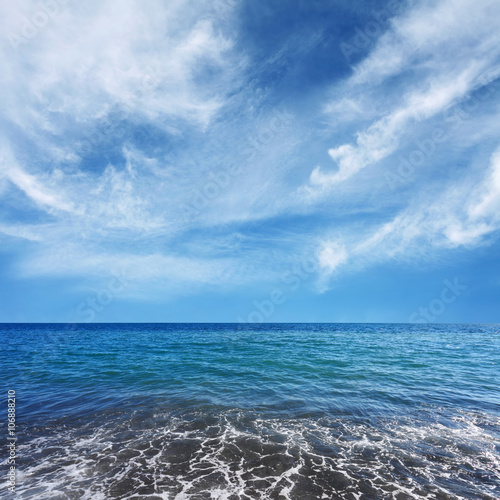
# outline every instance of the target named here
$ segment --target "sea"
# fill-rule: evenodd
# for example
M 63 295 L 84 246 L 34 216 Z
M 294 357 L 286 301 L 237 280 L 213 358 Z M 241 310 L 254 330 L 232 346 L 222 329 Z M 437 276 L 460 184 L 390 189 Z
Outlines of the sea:
M 196 500 L 207 499 L 350 499 L 500 499 L 500 325 L 484 324 L 78 324 L 4 324 L 0 325 L 1 359 L 3 394 L 0 498 L 97 500 L 104 499 Z M 7 445 L 8 396 L 15 395 L 14 457 Z M 8 458 L 14 458 L 15 484 L 9 491 Z

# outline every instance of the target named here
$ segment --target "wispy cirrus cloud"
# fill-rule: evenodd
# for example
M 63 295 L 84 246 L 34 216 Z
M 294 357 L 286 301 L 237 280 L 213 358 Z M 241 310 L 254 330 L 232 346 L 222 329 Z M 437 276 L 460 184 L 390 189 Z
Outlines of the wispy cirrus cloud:
M 151 119 L 175 117 L 205 125 L 224 101 L 220 90 L 203 82 L 207 71 L 225 72 L 224 78 L 230 79 L 234 67 L 243 63 L 230 60 L 231 41 L 215 26 L 217 19 L 207 3 L 200 3 L 200 10 L 189 15 L 185 2 L 171 2 L 167 5 L 158 2 L 145 12 L 136 1 L 102 3 L 92 2 L 82 5 L 69 3 L 51 25 L 44 26 L 31 43 L 22 44 L 15 49 L 4 42 L 2 50 L 9 69 L 2 78 L 4 91 L 11 100 L 6 115 L 16 123 L 26 125 L 24 120 L 32 118 L 43 127 L 44 111 L 67 119 L 72 115 L 77 125 L 103 116 L 114 106 L 123 106 L 129 112 Z M 35 2 L 26 1 L 4 8 L 9 29 L 14 29 L 39 8 Z M 20 96 L 28 97 L 30 106 L 18 106 Z M 54 131 L 58 124 L 56 120 L 52 120 L 50 125 Z M 69 123 L 64 122 L 62 132 L 67 133 Z
M 429 260 L 429 248 L 433 253 L 431 257 L 439 258 L 449 250 L 462 247 L 473 248 L 484 244 L 500 230 L 500 147 L 492 154 L 487 168 L 483 170 L 483 177 L 472 183 L 470 178 L 455 183 L 437 196 L 434 192 L 431 197 L 423 195 L 413 200 L 411 204 L 389 221 L 363 234 L 347 234 L 349 242 L 347 245 L 336 240 L 323 242 L 320 263 L 322 271 L 317 285 L 322 292 L 326 289 L 334 271 L 342 266 L 351 271 L 393 260 L 405 262 Z
M 312 197 L 348 179 L 366 167 L 384 159 L 397 150 L 406 136 L 411 133 L 417 123 L 430 119 L 461 100 L 465 99 L 477 89 L 488 85 L 500 76 L 500 59 L 499 38 L 496 22 L 500 14 L 498 6 L 494 2 L 486 1 L 475 3 L 472 9 L 469 1 L 454 3 L 443 1 L 438 6 L 424 4 L 393 21 L 391 28 L 380 38 L 372 53 L 356 67 L 352 76 L 346 81 L 339 84 L 341 97 L 340 101 L 334 100 L 324 106 L 331 113 L 345 108 L 348 103 L 363 102 L 373 123 L 355 131 L 356 139 L 355 143 L 346 143 L 328 150 L 328 154 L 337 165 L 337 170 L 332 172 L 316 167 L 312 172 L 306 190 Z M 386 91 L 392 92 L 390 102 L 379 96 Z M 363 94 L 368 93 L 374 102 L 369 102 Z M 381 109 L 377 100 L 385 104 Z M 342 114 L 337 118 L 342 122 Z
M 312 206 L 327 206 L 350 218 L 325 231 L 325 237 L 319 237 L 318 246 L 322 271 L 318 279 L 318 288 L 323 291 L 345 271 L 361 270 L 379 263 L 409 261 L 422 262 L 459 248 L 470 248 L 492 240 L 498 229 L 498 221 L 494 212 L 486 209 L 497 205 L 499 193 L 494 187 L 496 152 L 499 136 L 493 131 L 500 120 L 497 86 L 500 75 L 499 35 L 496 26 L 500 13 L 498 4 L 488 1 L 472 2 L 442 2 L 415 5 L 393 19 L 385 33 L 381 35 L 365 58 L 354 67 L 351 75 L 333 86 L 332 97 L 323 107 L 332 135 L 332 145 L 327 151 L 333 166 L 315 167 L 297 193 L 300 199 Z M 380 224 L 361 214 L 368 207 L 362 196 L 368 197 L 373 210 L 384 223 Z M 396 185 L 381 181 L 398 172 L 398 168 L 411 169 L 402 177 L 399 172 Z M 474 160 L 481 148 L 489 149 L 491 160 L 484 160 L 484 149 L 480 159 Z

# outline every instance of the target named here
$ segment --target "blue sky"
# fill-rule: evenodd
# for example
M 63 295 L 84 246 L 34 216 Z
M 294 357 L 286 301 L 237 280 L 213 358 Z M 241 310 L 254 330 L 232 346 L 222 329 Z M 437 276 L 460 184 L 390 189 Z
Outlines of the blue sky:
M 499 322 L 500 291 L 500 3 L 495 0 L 387 1 L 261 0 L 76 2 L 65 0 L 21 1 L 0 6 L 2 72 L 0 81 L 3 105 L 0 117 L 0 321 L 78 322 L 121 321 Z

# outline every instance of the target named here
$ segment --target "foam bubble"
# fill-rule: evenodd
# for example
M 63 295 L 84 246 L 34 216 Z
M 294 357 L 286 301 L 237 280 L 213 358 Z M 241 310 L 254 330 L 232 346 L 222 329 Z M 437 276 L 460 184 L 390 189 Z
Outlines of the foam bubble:
M 98 417 L 84 425 L 54 425 L 45 429 L 42 435 L 28 435 L 19 449 L 19 455 L 25 458 L 20 467 L 20 483 L 18 489 L 23 499 L 42 499 L 51 497 L 93 499 L 115 498 L 188 499 L 207 498 L 224 500 L 280 498 L 290 500 L 313 498 L 360 498 L 364 495 L 375 498 L 427 498 L 435 496 L 497 498 L 500 485 L 500 459 L 497 444 L 500 420 L 492 415 L 458 411 L 451 415 L 431 409 L 417 411 L 410 417 L 364 419 L 347 416 L 296 419 L 268 418 L 240 411 L 222 412 L 218 415 L 196 412 L 183 418 L 156 413 L 156 419 L 141 421 L 121 414 L 103 422 Z

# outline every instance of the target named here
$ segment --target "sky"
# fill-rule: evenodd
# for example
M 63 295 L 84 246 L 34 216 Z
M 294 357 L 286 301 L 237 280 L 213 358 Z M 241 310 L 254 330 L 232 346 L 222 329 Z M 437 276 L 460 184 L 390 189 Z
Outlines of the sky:
M 348 0 L 118 0 L 77 2 L 73 0 L 22 0 L 0 3 L 0 93 L 0 322 L 500 322 L 500 2 L 496 0 L 378 1 Z

